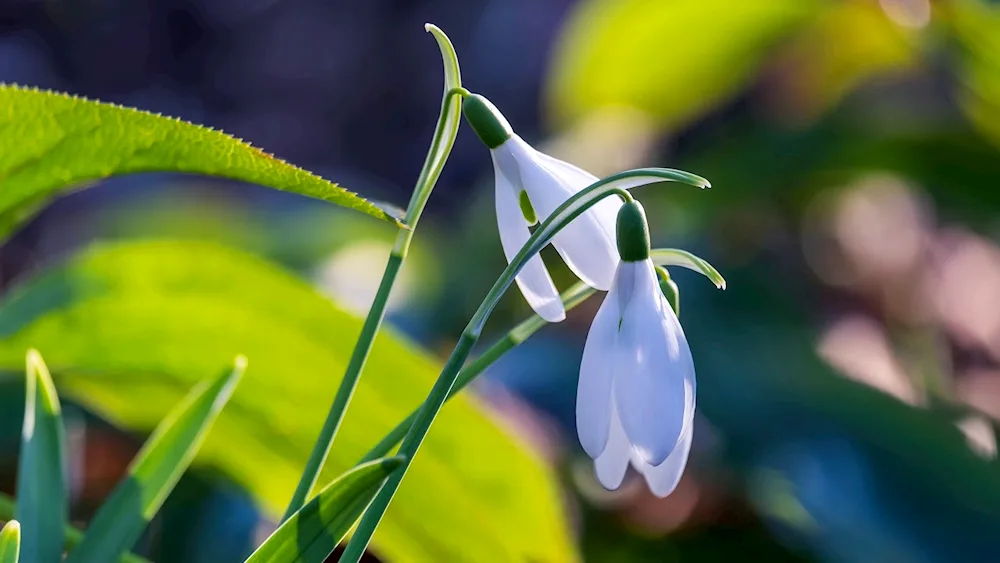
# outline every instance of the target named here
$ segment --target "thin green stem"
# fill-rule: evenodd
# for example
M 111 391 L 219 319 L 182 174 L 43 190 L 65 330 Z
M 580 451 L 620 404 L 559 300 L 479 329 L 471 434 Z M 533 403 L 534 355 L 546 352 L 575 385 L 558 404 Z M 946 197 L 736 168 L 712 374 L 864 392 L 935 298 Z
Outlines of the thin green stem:
M 524 320 L 474 360 L 461 370 L 453 387 L 448 393 L 447 400 L 449 400 L 462 390 L 507 352 L 528 339 L 533 334 L 548 323 L 537 314 Z M 416 418 L 418 411 L 414 410 L 375 445 L 358 463 L 364 463 L 386 456 L 404 437 Z M 561 295 L 565 311 L 571 310 L 595 293 L 594 289 L 582 282 L 578 282 Z
M 457 134 L 460 116 L 460 104 L 455 100 L 468 92 L 461 86 L 457 56 L 448 38 L 436 27 L 428 24 L 427 30 L 433 34 L 440 47 L 445 67 L 445 90 L 440 114 L 432 141 L 408 205 L 405 219 L 407 227 L 398 232 L 379 287 L 325 421 L 281 522 L 283 522 L 304 505 L 317 482 L 356 388 L 376 336 L 385 316 L 386 305 L 400 268 L 407 255 L 414 231 L 426 204 L 449 155 Z
M 667 169 L 640 169 L 623 172 L 598 181 L 570 197 L 561 205 L 537 228 L 500 276 L 466 327 L 459 341 L 425 401 L 418 411 L 412 425 L 400 445 L 399 452 L 405 459 L 403 465 L 391 475 L 364 514 L 340 561 L 344 563 L 357 563 L 362 556 L 407 470 L 428 432 L 439 411 L 450 395 L 461 369 L 479 338 L 485 323 L 505 292 L 514 282 L 516 276 L 528 261 L 550 242 L 555 235 L 571 221 L 606 197 L 614 195 L 630 199 L 627 188 L 661 181 L 679 181 L 702 187 L 709 187 L 707 180 L 685 172 Z
M 16 505 L 14 499 L 5 494 L 0 493 L 0 521 L 8 521 L 13 519 Z M 64 546 L 67 551 L 71 551 L 73 547 L 79 544 L 83 537 L 83 532 L 72 526 L 65 527 Z M 130 553 L 124 553 L 119 560 L 120 563 L 150 563 L 147 559 Z
M 344 375 L 310 456 L 281 522 L 286 520 L 306 503 L 312 490 L 315 486 L 355 390 L 360 376 L 369 354 L 376 335 L 384 318 L 385 308 L 399 269 L 403 261 L 403 257 L 393 253 L 389 258 L 378 290 L 353 351 Z

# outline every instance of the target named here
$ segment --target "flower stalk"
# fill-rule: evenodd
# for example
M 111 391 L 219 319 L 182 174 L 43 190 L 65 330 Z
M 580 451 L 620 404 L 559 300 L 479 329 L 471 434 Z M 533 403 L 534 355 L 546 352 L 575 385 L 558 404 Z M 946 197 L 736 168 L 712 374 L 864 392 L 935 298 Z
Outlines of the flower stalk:
M 441 111 L 430 147 L 407 208 L 405 219 L 406 227 L 399 230 L 378 289 L 332 404 L 296 489 L 282 519 L 282 523 L 305 504 L 317 482 L 355 390 L 376 336 L 384 319 L 386 306 L 400 268 L 406 257 L 417 224 L 454 144 L 459 124 L 461 106 L 457 99 L 468 93 L 462 87 L 457 55 L 448 37 L 436 26 L 428 24 L 424 28 L 435 36 L 440 48 L 445 68 L 445 87 Z

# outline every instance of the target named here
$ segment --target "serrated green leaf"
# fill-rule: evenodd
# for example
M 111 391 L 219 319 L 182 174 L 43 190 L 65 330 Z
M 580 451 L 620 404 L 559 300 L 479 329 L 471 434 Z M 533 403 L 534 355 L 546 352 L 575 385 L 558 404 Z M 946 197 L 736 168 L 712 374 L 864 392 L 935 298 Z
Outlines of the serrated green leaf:
M 11 520 L 6 523 L 0 531 L 0 563 L 18 563 L 20 550 L 20 524 L 15 520 Z
M 288 502 L 339 381 L 328 374 L 342 374 L 362 323 L 299 280 L 263 260 L 238 251 L 204 243 L 147 241 L 97 246 L 10 293 L 0 304 L 0 369 L 6 368 L 30 345 L 45 346 L 62 391 L 112 421 L 141 430 L 153 428 L 189 387 L 240 352 L 250 353 L 253 364 L 199 452 L 199 462 L 219 468 L 252 493 L 264 509 L 277 516 Z M 459 395 L 446 406 L 376 534 L 373 550 L 387 560 L 434 562 L 460 560 L 565 562 L 577 559 L 563 510 L 559 484 L 550 466 L 499 427 L 471 400 Z M 386 329 L 377 339 L 322 479 L 323 484 L 348 469 L 422 401 L 440 371 L 440 362 Z
M 200 383 L 163 420 L 134 459 L 125 478 L 102 505 L 90 523 L 81 542 L 70 553 L 66 563 L 116 561 L 133 546 L 192 461 L 217 417 L 228 401 L 246 367 L 246 358 L 238 357 L 233 368 L 229 369 L 213 381 Z
M 387 478 L 402 462 L 402 458 L 392 457 L 377 460 L 357 466 L 328 485 L 309 502 L 287 520 L 247 559 L 245 563 L 323 563 L 334 550 L 360 516 Z
M 85 99 L 65 94 L 0 84 L 0 239 L 52 196 L 93 181 L 115 176 L 143 172 L 180 172 L 220 177 L 257 184 L 316 198 L 395 222 L 387 212 L 368 201 L 303 169 L 294 166 L 225 133 L 172 118 L 134 109 Z
M 40 354 L 33 349 L 28 351 L 26 361 L 26 402 L 19 463 L 15 519 L 22 524 L 21 545 L 21 559 L 26 563 L 58 563 L 62 558 L 62 544 L 52 538 L 61 538 L 67 523 L 68 499 L 66 470 L 63 457 L 64 447 L 64 431 L 59 400 L 48 370 Z

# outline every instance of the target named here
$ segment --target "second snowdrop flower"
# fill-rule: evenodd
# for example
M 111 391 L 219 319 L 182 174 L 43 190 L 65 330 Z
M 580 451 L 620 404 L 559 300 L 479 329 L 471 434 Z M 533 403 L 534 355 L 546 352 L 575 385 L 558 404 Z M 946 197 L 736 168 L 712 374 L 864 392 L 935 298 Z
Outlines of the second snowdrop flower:
M 648 228 L 642 206 L 631 200 L 622 207 L 617 219 L 617 246 L 621 258 L 611 287 L 594 320 L 587 339 L 581 363 L 576 415 L 579 438 L 584 449 L 595 462 L 598 480 L 608 489 L 618 489 L 630 463 L 643 475 L 653 493 L 665 497 L 676 487 L 687 461 L 692 437 L 696 385 L 693 361 L 685 336 L 673 309 L 661 289 L 650 255 Z
M 537 151 L 515 134 L 502 114 L 484 96 L 468 95 L 463 102 L 463 113 L 478 136 L 490 148 L 495 170 L 497 220 L 502 246 L 509 263 L 530 236 L 529 226 L 545 219 L 568 198 L 599 179 L 577 167 Z M 553 244 L 570 269 L 582 280 L 596 289 L 607 290 L 611 287 L 618 257 L 615 247 L 615 223 L 618 210 L 622 204 L 619 198 L 609 196 L 576 218 L 553 238 Z M 529 305 L 548 322 L 559 322 L 566 316 L 556 288 L 540 256 L 534 256 L 516 276 L 516 282 Z

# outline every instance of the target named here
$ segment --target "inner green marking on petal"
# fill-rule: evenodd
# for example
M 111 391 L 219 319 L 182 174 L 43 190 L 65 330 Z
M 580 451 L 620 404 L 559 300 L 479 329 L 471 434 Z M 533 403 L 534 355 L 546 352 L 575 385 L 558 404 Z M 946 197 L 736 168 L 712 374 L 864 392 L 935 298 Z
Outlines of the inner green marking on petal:
M 529 225 L 534 225 L 537 221 L 537 217 L 526 191 L 522 190 L 519 195 L 519 204 L 522 214 Z

